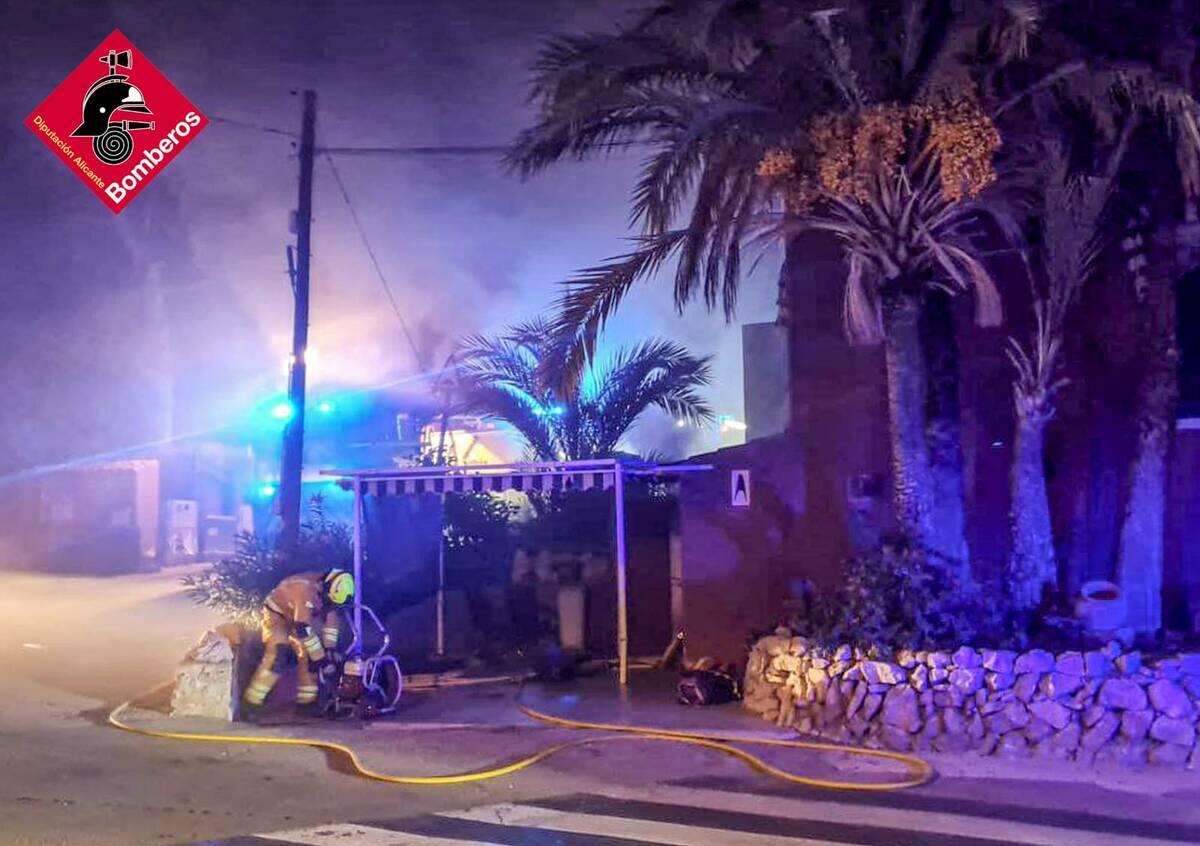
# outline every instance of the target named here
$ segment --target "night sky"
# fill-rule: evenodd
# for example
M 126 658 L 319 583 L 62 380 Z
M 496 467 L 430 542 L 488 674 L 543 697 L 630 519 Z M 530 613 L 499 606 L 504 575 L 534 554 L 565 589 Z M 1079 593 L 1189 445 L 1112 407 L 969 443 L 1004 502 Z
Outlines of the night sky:
M 117 218 L 19 122 L 116 26 L 208 116 L 294 131 L 299 125 L 299 88 L 317 89 L 319 144 L 330 146 L 504 144 L 531 118 L 524 85 L 539 41 L 550 34 L 613 26 L 631 5 L 610 0 L 462 0 L 355 3 L 211 2 L 9 3 L 0 94 L 10 119 L 0 136 L 5 187 L 0 196 L 6 238 L 0 381 L 7 406 L 0 429 L 0 470 L 8 471 L 205 430 L 228 421 L 264 396 L 284 389 L 291 306 L 285 271 L 288 213 L 295 203 L 296 163 L 289 138 L 216 121 Z M 524 184 L 489 158 L 341 157 L 336 163 L 418 345 L 440 363 L 460 333 L 495 330 L 549 306 L 558 280 L 625 249 L 628 192 L 638 160 L 636 152 L 585 165 L 565 165 Z M 315 378 L 366 386 L 414 377 L 411 390 L 421 395 L 420 369 L 366 255 L 326 160 L 317 160 L 314 216 L 312 344 L 318 351 Z M 716 412 L 741 415 L 740 330 L 695 307 L 678 320 L 670 302 L 669 268 L 659 284 L 644 285 L 626 304 L 607 337 L 608 344 L 661 334 L 717 357 L 711 400 Z M 739 323 L 773 319 L 777 260 L 770 255 L 744 289 Z M 680 453 L 715 446 L 715 435 L 696 434 L 688 446 L 669 421 L 660 419 L 640 428 L 634 445 Z

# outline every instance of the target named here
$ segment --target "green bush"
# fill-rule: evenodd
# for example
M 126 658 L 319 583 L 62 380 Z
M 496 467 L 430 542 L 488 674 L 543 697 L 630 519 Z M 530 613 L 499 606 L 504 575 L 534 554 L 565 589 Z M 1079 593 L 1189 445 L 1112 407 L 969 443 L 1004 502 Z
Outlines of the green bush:
M 251 533 L 239 534 L 234 555 L 217 562 L 205 571 L 181 578 L 188 596 L 198 604 L 213 608 L 239 622 L 256 623 L 264 600 L 270 591 L 283 579 L 296 573 L 338 568 L 351 569 L 353 564 L 352 529 L 349 525 L 328 519 L 321 498 L 315 496 L 310 503 L 310 519 L 300 527 L 298 544 L 292 555 L 286 556 L 264 538 Z
M 1021 646 L 1020 622 L 1008 612 L 1000 593 L 982 591 L 978 583 L 959 580 L 950 561 L 904 537 L 887 538 L 879 549 L 849 560 L 839 590 L 813 596 L 808 615 L 791 623 L 799 633 L 830 644 L 846 644 L 883 650 L 953 648 L 966 644 L 977 646 Z

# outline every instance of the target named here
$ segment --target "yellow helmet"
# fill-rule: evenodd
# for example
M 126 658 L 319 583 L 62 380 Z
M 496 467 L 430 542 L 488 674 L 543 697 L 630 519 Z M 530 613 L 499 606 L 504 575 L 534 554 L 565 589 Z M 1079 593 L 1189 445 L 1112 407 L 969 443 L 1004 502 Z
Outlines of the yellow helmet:
M 353 596 L 355 592 L 355 584 L 353 576 L 345 570 L 333 569 L 325 577 L 326 594 L 331 602 L 340 606 L 346 604 Z

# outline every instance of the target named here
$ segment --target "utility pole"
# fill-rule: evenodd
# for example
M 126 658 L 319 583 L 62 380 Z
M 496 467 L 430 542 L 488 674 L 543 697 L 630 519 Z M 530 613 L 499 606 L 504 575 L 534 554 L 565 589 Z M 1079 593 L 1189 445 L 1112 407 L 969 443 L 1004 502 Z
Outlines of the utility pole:
M 315 148 L 316 95 L 314 90 L 304 90 L 303 95 L 303 111 L 299 159 L 300 166 L 298 200 L 296 215 L 296 264 L 293 276 L 294 308 L 293 342 L 288 391 L 291 414 L 285 426 L 279 492 L 279 511 L 282 523 L 279 544 L 284 551 L 294 549 L 298 540 L 302 506 L 301 479 L 303 464 L 307 341 L 309 318 L 310 252 L 313 176 Z

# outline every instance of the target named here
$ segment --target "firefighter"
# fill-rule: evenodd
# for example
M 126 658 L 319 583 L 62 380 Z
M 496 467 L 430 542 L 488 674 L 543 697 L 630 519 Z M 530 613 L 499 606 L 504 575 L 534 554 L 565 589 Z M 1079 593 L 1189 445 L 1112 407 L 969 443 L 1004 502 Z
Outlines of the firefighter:
M 326 571 L 302 573 L 287 577 L 278 584 L 266 598 L 262 611 L 262 635 L 265 648 L 263 657 L 243 696 L 248 718 L 255 716 L 277 681 L 287 661 L 286 646 L 290 643 L 298 659 L 297 706 L 307 709 L 317 701 L 319 674 L 332 663 L 330 653 L 336 651 L 340 634 L 338 610 L 354 596 L 355 584 L 351 574 L 338 568 Z

